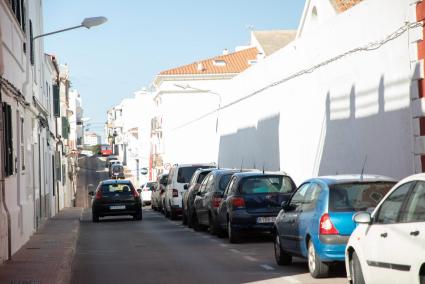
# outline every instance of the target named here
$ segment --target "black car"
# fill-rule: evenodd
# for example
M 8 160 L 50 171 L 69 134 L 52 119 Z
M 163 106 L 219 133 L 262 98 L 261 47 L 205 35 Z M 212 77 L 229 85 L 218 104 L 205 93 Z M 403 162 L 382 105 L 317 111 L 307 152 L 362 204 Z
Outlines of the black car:
M 192 227 L 193 203 L 199 187 L 204 179 L 214 168 L 207 168 L 205 169 L 200 169 L 196 170 L 191 179 L 188 185 L 184 185 L 185 192 L 183 193 L 182 202 L 182 224 Z
M 92 218 L 93 222 L 98 222 L 100 217 L 126 215 L 131 215 L 136 220 L 142 220 L 142 203 L 138 191 L 136 191 L 130 180 L 106 180 L 101 182 L 100 182 L 95 192 L 90 192 L 94 197 L 92 201 Z
M 225 190 L 233 174 L 241 171 L 232 169 L 231 169 L 222 169 L 213 171 L 207 175 L 198 190 L 194 201 L 194 212 L 192 217 L 194 230 L 198 230 L 202 227 L 208 227 L 211 234 L 215 235 L 222 236 L 224 231 L 220 228 L 217 218 L 217 210 L 221 202 Z
M 289 199 L 296 188 L 295 184 L 289 176 L 283 173 L 242 172 L 233 174 L 233 175 L 223 195 L 223 198 L 219 206 L 217 218 L 220 228 L 227 231 L 230 243 L 238 242 L 243 231 L 255 230 L 256 231 L 273 231 L 273 225 L 278 214 L 281 209 L 281 204 Z

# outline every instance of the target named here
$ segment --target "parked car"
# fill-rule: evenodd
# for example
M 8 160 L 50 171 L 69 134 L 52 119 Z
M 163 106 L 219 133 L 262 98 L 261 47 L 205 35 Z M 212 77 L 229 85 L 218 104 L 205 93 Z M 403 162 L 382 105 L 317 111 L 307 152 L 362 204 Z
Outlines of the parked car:
M 207 175 L 196 192 L 193 207 L 193 212 L 190 216 L 195 230 L 198 230 L 202 227 L 208 227 L 211 234 L 215 234 L 222 237 L 224 232 L 220 227 L 217 218 L 218 211 L 217 211 L 223 197 L 224 192 L 233 174 L 241 171 L 232 169 L 221 169 L 219 170 L 214 170 Z
M 121 164 L 115 164 L 111 166 L 110 174 L 110 178 L 121 179 L 125 179 L 124 168 Z
M 275 222 L 274 246 L 276 262 L 280 265 L 288 265 L 292 263 L 292 256 L 300 256 L 308 259 L 308 268 L 313 278 L 327 277 L 330 264 L 343 261 L 345 249 L 348 239 L 355 227 L 352 217 L 356 212 L 364 210 L 373 210 L 380 201 L 396 182 L 394 179 L 382 176 L 370 175 L 336 175 L 334 176 L 327 176 L 310 179 L 301 184 L 289 201 L 284 205 Z
M 131 215 L 136 220 L 142 220 L 142 206 L 139 194 L 135 189 L 130 180 L 118 180 L 105 180 L 100 182 L 95 192 L 90 192 L 90 194 L 95 197 L 92 200 L 92 218 L 93 222 L 99 222 L 100 217 L 110 216 Z
M 184 190 L 182 200 L 182 222 L 185 226 L 187 224 L 190 228 L 192 225 L 193 203 L 199 187 L 201 183 L 204 179 L 214 168 L 208 168 L 206 169 L 200 169 L 196 170 L 191 179 L 189 183 L 184 185 Z
M 118 156 L 114 155 L 109 155 L 106 159 L 105 163 L 105 167 L 109 167 L 109 162 L 114 160 L 118 160 Z
M 113 165 L 122 165 L 120 161 L 118 160 L 112 160 L 108 162 L 108 168 L 109 174 L 111 174 L 111 170 Z
M 232 243 L 238 242 L 243 232 L 248 230 L 263 231 L 272 231 L 274 222 L 281 208 L 281 203 L 289 198 L 296 187 L 292 179 L 284 173 L 241 172 L 233 174 L 233 175 L 223 195 L 223 198 L 218 208 L 218 213 L 217 218 L 220 228 L 227 231 L 229 241 Z
M 215 166 L 211 164 L 184 164 L 180 165 L 176 164 L 171 169 L 169 173 L 168 180 L 165 193 L 164 204 L 164 209 L 166 217 L 171 217 L 171 219 L 176 219 L 177 216 L 182 213 L 182 195 L 184 191 L 184 185 L 188 183 L 192 177 L 195 171 L 200 168 L 212 168 Z
M 162 197 L 165 192 L 165 187 L 167 183 L 168 178 L 168 174 L 163 174 L 159 176 L 158 175 L 155 188 L 153 190 L 151 200 L 152 200 L 152 204 L 151 205 L 154 210 L 162 212 L 163 205 L 162 198 Z
M 142 187 L 141 192 L 142 199 L 143 205 L 149 205 L 151 204 L 151 200 L 152 192 L 156 185 L 156 182 L 148 182 Z
M 358 225 L 352 234 L 345 250 L 345 259 L 347 276 L 351 283 L 408 283 L 425 284 L 425 174 L 417 174 L 404 179 L 391 189 L 372 213 L 368 212 L 358 212 L 353 218 Z

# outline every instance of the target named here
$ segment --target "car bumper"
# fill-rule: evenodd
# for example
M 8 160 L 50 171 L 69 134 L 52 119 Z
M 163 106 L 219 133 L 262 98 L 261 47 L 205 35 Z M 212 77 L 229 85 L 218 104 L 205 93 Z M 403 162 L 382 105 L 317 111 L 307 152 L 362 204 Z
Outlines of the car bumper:
M 349 236 L 339 236 L 333 235 L 335 236 L 319 236 L 319 244 L 315 246 L 317 253 L 322 261 L 326 262 L 341 261 L 345 261 L 345 252 L 346 246 L 348 242 Z
M 265 231 L 269 231 L 273 230 L 274 222 L 266 223 L 258 223 L 257 220 L 258 217 L 277 217 L 278 213 L 257 213 L 253 214 L 246 212 L 233 212 L 230 217 L 232 224 L 232 228 L 239 230 L 246 230 Z
M 142 211 L 141 204 L 130 204 L 132 205 L 125 204 L 127 205 L 121 204 L 109 204 L 105 205 L 101 204 L 103 205 L 97 205 L 92 207 L 92 212 L 100 216 L 111 216 L 128 215 L 132 215 L 140 213 Z M 116 206 L 118 205 L 124 205 L 126 209 L 111 209 L 111 206 Z

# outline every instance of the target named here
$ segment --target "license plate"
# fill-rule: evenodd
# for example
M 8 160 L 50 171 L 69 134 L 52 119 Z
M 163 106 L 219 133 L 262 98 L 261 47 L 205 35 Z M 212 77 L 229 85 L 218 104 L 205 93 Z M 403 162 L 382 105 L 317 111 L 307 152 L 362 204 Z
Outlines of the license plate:
M 119 205 L 115 206 L 110 206 L 110 208 L 109 206 L 110 210 L 115 210 L 126 209 L 125 205 Z
M 276 219 L 276 217 L 258 217 L 257 219 L 257 223 L 274 223 Z

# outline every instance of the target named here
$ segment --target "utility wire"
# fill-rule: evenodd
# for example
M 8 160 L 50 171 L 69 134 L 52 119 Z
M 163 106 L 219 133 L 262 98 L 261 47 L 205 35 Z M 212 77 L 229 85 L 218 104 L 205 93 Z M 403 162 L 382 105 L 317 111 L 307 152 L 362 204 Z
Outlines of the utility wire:
M 316 70 L 320 68 L 342 59 L 350 55 L 361 52 L 365 52 L 377 50 L 387 43 L 394 40 L 398 38 L 406 32 L 411 29 L 423 26 L 423 22 L 416 22 L 412 23 L 407 23 L 383 39 L 378 41 L 372 42 L 364 46 L 355 48 L 338 55 L 313 66 L 309 68 L 301 70 L 290 75 L 280 80 L 276 81 L 242 97 L 220 107 L 186 123 L 177 127 L 171 130 L 176 130 L 198 121 L 221 110 L 228 108 L 232 106 L 259 94 L 269 89 L 277 86 L 304 75 L 313 73 Z

